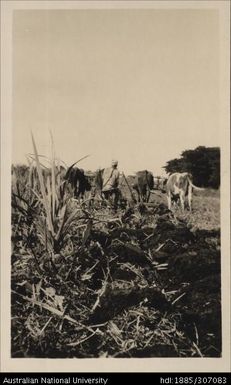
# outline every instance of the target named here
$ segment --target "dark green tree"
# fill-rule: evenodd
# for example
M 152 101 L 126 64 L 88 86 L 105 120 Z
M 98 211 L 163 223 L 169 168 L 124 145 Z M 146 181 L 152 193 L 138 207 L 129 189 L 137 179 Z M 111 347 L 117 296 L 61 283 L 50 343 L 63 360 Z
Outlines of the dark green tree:
M 167 173 L 180 172 L 190 172 L 193 177 L 193 183 L 199 186 L 206 187 L 218 188 L 220 185 L 220 151 L 219 147 L 208 147 L 200 146 L 193 150 L 186 150 L 182 152 L 180 158 L 171 160 L 167 162 L 166 166 L 163 167 Z

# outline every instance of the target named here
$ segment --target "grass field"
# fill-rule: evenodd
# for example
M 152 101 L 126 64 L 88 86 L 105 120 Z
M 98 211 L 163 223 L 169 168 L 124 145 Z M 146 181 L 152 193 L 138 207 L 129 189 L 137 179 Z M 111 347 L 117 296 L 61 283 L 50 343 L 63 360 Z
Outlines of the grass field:
M 209 189 L 208 188 L 203 191 L 197 192 L 193 192 L 192 210 L 191 214 L 187 209 L 183 214 L 179 207 L 176 207 L 174 210 L 175 215 L 179 218 L 185 220 L 187 224 L 193 228 L 205 229 L 207 230 L 216 229 L 220 229 L 220 194 L 219 190 Z M 150 203 L 159 204 L 163 204 L 167 206 L 167 201 L 166 194 L 160 191 L 156 190 L 150 197 Z M 131 199 L 131 195 L 128 188 L 123 180 L 121 180 L 121 189 L 123 193 L 127 199 Z M 129 183 L 132 187 L 133 182 L 133 178 L 128 178 Z
M 208 190 L 194 196 L 192 213 L 175 208 L 173 212 L 168 212 L 165 194 L 156 191 L 147 207 L 135 204 L 114 213 L 109 207 L 102 207 L 98 200 L 91 205 L 74 200 L 69 189 L 65 187 L 54 167 L 49 177 L 44 179 L 37 161 L 37 170 L 31 170 L 14 176 L 12 187 L 12 336 L 11 352 L 12 357 L 84 358 L 105 357 L 219 357 L 221 353 L 220 255 L 220 199 L 218 191 Z M 122 192 L 129 199 L 130 194 L 126 185 L 122 183 Z

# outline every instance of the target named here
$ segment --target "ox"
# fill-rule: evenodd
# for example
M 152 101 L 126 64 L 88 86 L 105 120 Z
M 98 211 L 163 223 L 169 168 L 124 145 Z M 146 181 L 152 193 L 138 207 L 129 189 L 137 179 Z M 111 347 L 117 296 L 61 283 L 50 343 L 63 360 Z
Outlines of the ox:
M 183 173 L 174 173 L 170 175 L 167 182 L 166 187 L 168 206 L 169 210 L 171 210 L 172 204 L 172 200 L 177 200 L 175 199 L 179 197 L 182 210 L 183 211 L 185 207 L 186 197 L 188 200 L 188 204 L 190 212 L 192 208 L 192 195 L 193 189 L 198 190 L 205 190 L 202 188 L 200 188 L 192 184 L 192 175 L 189 173 L 185 172 Z
M 85 174 L 83 169 L 80 169 L 76 167 L 71 166 L 67 171 L 64 177 L 64 181 L 65 180 L 70 184 L 72 188 L 74 193 L 74 197 L 78 199 L 79 198 L 83 198 L 86 191 L 90 191 L 91 189 L 91 184 L 90 184 L 88 179 Z
M 133 189 L 137 192 L 138 196 L 138 201 L 147 202 L 149 201 L 151 190 L 153 190 L 154 186 L 154 181 L 153 174 L 150 172 L 146 170 L 142 171 L 138 171 L 135 176 L 135 180 L 133 185 Z

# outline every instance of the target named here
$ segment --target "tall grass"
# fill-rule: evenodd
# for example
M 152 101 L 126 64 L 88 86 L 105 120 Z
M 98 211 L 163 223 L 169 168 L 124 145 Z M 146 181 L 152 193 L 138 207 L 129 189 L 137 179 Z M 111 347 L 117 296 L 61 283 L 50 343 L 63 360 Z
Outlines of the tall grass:
M 75 223 L 75 229 L 84 226 L 76 223 L 76 219 L 81 210 L 80 206 L 72 210 L 70 209 L 71 203 L 71 198 L 66 187 L 66 182 L 61 180 L 61 173 L 60 164 L 56 164 L 53 137 L 52 140 L 52 148 L 51 171 L 46 180 L 44 179 L 36 145 L 36 144 L 32 133 L 32 140 L 35 157 L 36 168 L 39 182 L 40 192 L 37 196 L 41 203 L 43 209 L 36 219 L 37 221 L 40 237 L 47 250 L 52 254 L 60 252 L 68 238 L 68 234 L 71 226 Z

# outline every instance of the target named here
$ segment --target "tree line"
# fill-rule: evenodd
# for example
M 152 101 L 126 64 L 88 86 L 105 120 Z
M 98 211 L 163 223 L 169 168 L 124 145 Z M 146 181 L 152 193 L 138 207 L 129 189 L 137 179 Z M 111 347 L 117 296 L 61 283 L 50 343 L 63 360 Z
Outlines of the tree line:
M 168 161 L 164 167 L 166 173 L 170 174 L 176 172 L 190 172 L 193 177 L 193 184 L 203 187 L 209 187 L 217 189 L 220 185 L 220 147 L 210 147 L 200 146 L 193 150 L 186 150 L 182 152 L 180 158 L 176 158 Z M 13 172 L 13 170 L 22 177 L 28 173 L 29 167 L 24 165 L 15 165 L 11 167 Z
M 193 150 L 186 150 L 182 152 L 180 158 L 176 158 L 169 161 L 166 164 L 163 168 L 165 169 L 166 173 L 183 172 L 190 172 L 193 177 L 193 184 L 203 187 L 219 188 L 220 184 L 220 147 L 210 147 L 200 146 Z

